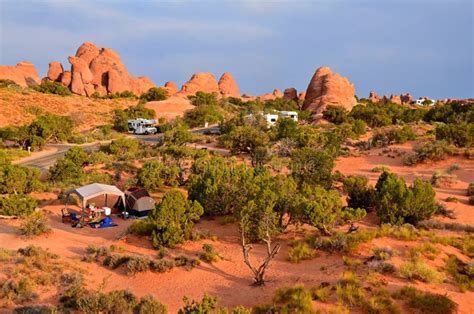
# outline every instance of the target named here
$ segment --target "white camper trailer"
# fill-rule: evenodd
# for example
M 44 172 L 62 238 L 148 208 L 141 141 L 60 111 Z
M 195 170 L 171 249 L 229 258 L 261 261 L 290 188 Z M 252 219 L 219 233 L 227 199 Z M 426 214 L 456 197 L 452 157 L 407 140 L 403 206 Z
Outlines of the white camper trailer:
M 298 113 L 295 111 L 280 111 L 279 113 L 280 117 L 285 118 L 289 118 L 295 121 L 296 122 L 298 122 Z
M 142 135 L 145 134 L 145 135 L 150 134 L 156 134 L 158 131 L 156 127 L 155 126 L 157 122 L 156 120 L 152 119 L 144 119 L 140 118 L 138 119 L 132 120 L 128 120 L 128 132 L 130 133 Z

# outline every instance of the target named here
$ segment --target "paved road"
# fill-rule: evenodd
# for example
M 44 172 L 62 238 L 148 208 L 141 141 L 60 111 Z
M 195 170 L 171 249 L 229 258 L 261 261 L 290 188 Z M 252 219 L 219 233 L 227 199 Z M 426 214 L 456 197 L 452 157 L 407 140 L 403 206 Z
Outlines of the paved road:
M 52 147 L 57 149 L 57 151 L 53 153 L 45 155 L 39 156 L 36 158 L 29 159 L 16 163 L 24 166 L 36 168 L 44 172 L 51 166 L 55 163 L 57 159 L 62 158 L 69 149 L 74 146 L 79 146 L 74 144 L 48 144 L 47 147 Z M 149 143 L 155 143 L 159 142 L 163 138 L 163 134 L 157 134 L 155 135 L 130 135 L 133 137 L 141 141 Z M 202 134 L 218 132 L 218 126 L 211 126 L 207 128 L 194 129 L 190 131 L 195 134 Z M 87 151 L 92 152 L 98 150 L 100 144 L 85 144 L 81 146 Z

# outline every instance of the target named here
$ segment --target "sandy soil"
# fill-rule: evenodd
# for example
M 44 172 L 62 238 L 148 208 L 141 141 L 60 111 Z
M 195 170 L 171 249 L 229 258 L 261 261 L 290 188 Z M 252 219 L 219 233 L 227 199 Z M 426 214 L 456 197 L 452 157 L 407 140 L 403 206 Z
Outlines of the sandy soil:
M 6 89 L 0 89 L 0 127 L 11 125 L 22 125 L 30 122 L 34 120 L 37 113 L 50 113 L 70 116 L 76 124 L 77 131 L 88 130 L 95 126 L 110 123 L 112 118 L 112 111 L 115 109 L 122 109 L 136 104 L 137 100 L 126 99 L 100 100 L 74 95 L 62 97 L 62 96 L 46 94 L 35 92 L 22 93 Z
M 177 117 L 182 117 L 185 111 L 195 108 L 190 103 L 188 99 L 182 96 L 178 95 L 174 95 L 163 101 L 154 101 L 146 103 L 145 107 L 155 110 L 157 119 L 162 117 L 169 121 Z
M 438 170 L 444 171 L 450 166 L 455 164 L 459 165 L 459 169 L 452 172 L 459 180 L 450 187 L 436 188 L 436 198 L 450 209 L 454 210 L 456 217 L 455 221 L 445 218 L 437 218 L 435 219 L 474 225 L 473 206 L 468 205 L 468 197 L 466 193 L 467 188 L 470 183 L 474 182 L 474 161 L 461 157 L 454 157 L 443 161 L 422 163 L 412 167 L 404 166 L 403 161 L 404 156 L 412 150 L 414 143 L 408 143 L 401 145 L 394 145 L 390 146 L 391 151 L 384 153 L 388 148 L 373 149 L 367 152 L 367 155 L 362 155 L 357 157 L 341 158 L 336 162 L 336 169 L 346 175 L 363 175 L 367 177 L 372 184 L 376 183 L 380 173 L 370 171 L 375 167 L 383 165 L 386 166 L 393 172 L 403 176 L 407 183 L 412 183 L 415 178 L 421 178 L 429 181 L 434 172 Z M 443 202 L 449 196 L 454 196 L 459 199 L 458 203 Z

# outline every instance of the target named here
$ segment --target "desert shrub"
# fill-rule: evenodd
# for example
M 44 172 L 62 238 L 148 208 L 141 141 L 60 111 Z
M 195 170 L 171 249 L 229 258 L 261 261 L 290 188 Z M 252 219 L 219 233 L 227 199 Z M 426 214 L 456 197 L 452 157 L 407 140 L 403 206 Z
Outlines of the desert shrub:
M 138 184 L 149 190 L 155 191 L 162 187 L 164 182 L 163 175 L 165 170 L 165 166 L 162 162 L 155 160 L 150 161 L 146 161 L 143 165 L 139 170 L 137 176 L 138 180 Z
M 373 249 L 373 256 L 375 260 L 384 261 L 389 259 L 393 256 L 397 254 L 397 252 L 390 247 L 377 247 Z
M 67 151 L 64 156 L 64 158 L 69 160 L 71 161 L 78 166 L 82 167 L 85 164 L 89 161 L 89 153 L 85 151 L 82 147 L 76 146 L 74 146 L 67 150 Z
M 16 307 L 13 311 L 14 314 L 54 314 L 58 313 L 58 309 L 54 306 L 50 305 L 34 305 L 30 306 L 26 306 Z
M 329 288 L 324 286 L 319 286 L 321 287 L 314 287 L 310 289 L 310 292 L 313 300 L 317 300 L 323 302 L 329 301 L 328 300 L 331 292 Z
M 176 146 L 182 146 L 193 141 L 193 135 L 186 124 L 180 120 L 176 120 L 169 124 L 167 128 L 164 129 L 164 136 L 163 138 L 165 143 L 169 146 L 175 145 Z M 160 127 L 160 130 L 164 128 Z
M 316 256 L 316 252 L 304 242 L 299 241 L 295 241 L 297 242 L 292 243 L 291 247 L 288 251 L 288 253 L 287 260 L 291 262 L 292 263 L 299 263 L 300 261 L 305 260 L 311 259 Z
M 474 291 L 474 275 L 472 265 L 469 269 L 469 265 L 464 263 L 460 260 L 454 255 L 450 255 L 445 261 L 445 265 L 444 268 L 446 272 L 454 281 L 456 285 L 457 285 L 461 292 L 470 291 Z
M 25 236 L 30 237 L 36 236 L 47 233 L 52 229 L 49 227 L 49 220 L 42 212 L 38 211 L 28 216 L 22 223 L 19 227 L 20 233 Z
M 433 186 L 438 187 L 449 187 L 456 183 L 458 179 L 456 175 L 452 174 L 449 170 L 441 171 L 440 172 L 439 170 L 434 172 L 432 176 L 430 181 Z
M 57 160 L 53 166 L 49 168 L 48 173 L 48 180 L 49 180 L 55 183 L 76 184 L 80 184 L 82 181 L 85 175 L 84 171 L 81 166 L 79 166 L 69 159 L 62 158 Z
M 164 100 L 168 98 L 168 94 L 166 90 L 162 88 L 158 87 L 152 87 L 146 92 L 141 95 L 140 98 L 146 101 L 159 101 Z
M 125 110 L 119 109 L 114 110 L 113 127 L 116 131 L 120 132 L 124 132 L 128 131 L 128 120 L 133 119 L 141 118 L 146 119 L 154 119 L 156 112 L 152 109 L 145 108 L 143 104 L 138 104 L 135 106 L 133 106 L 126 109 Z
M 448 196 L 447 198 L 446 196 L 445 202 L 451 202 L 455 203 L 459 202 L 459 199 L 456 197 L 452 196 Z
M 31 301 L 37 298 L 39 296 L 35 292 L 35 287 L 34 283 L 31 279 L 27 277 L 23 277 L 18 280 L 10 279 L 6 280 L 2 285 L 0 289 L 0 297 L 3 299 L 15 302 L 16 303 L 22 303 L 27 301 Z
M 139 272 L 144 272 L 148 270 L 150 266 L 151 260 L 149 257 L 145 256 L 133 255 L 134 256 L 129 256 L 129 257 L 126 263 L 126 268 L 127 274 L 135 274 Z
M 371 172 L 377 173 L 390 172 L 390 168 L 387 166 L 383 165 L 379 165 L 371 169 Z
M 196 108 L 186 111 L 184 117 L 184 121 L 191 127 L 203 127 L 206 122 L 213 124 L 219 122 L 223 120 L 225 112 L 222 106 L 220 106 L 218 102 L 216 93 L 206 93 L 199 90 L 194 96 L 187 96 L 195 107 Z
M 8 79 L 0 79 L 0 88 L 6 88 L 21 89 L 21 86 L 16 83 L 15 81 Z
M 22 194 L 13 194 L 6 196 L 0 196 L 0 215 L 11 216 L 15 216 L 24 217 L 30 215 L 34 210 L 38 204 L 38 201 L 30 196 Z
M 397 124 L 401 122 L 407 123 L 420 121 L 423 117 L 426 111 L 423 109 L 413 109 L 393 103 L 375 103 L 369 102 L 365 105 L 359 104 L 352 109 L 349 116 L 355 119 L 359 119 L 365 121 L 371 128 L 387 126 L 393 124 Z
M 109 267 L 113 269 L 117 269 L 119 267 L 123 265 L 126 265 L 130 258 L 130 256 L 117 254 L 110 254 L 105 257 L 103 261 L 103 265 Z
M 130 138 L 124 138 L 120 138 L 112 141 L 109 145 L 100 149 L 105 150 L 105 151 L 118 157 L 120 160 L 135 159 L 136 154 L 139 152 L 140 144 L 138 140 Z
M 352 132 L 357 136 L 364 135 L 366 132 L 366 123 L 362 120 L 356 119 L 352 124 Z
M 189 271 L 196 267 L 200 265 L 200 261 L 199 258 L 189 257 L 185 255 L 179 255 L 174 258 L 174 263 L 176 267 L 182 267 Z
M 402 144 L 410 140 L 415 140 L 416 136 L 413 130 L 410 126 L 406 125 L 400 128 L 398 127 L 393 127 L 386 129 L 377 130 L 371 140 L 371 147 L 384 147 L 393 144 L 393 143 Z
M 273 299 L 272 312 L 279 313 L 309 313 L 313 312 L 312 300 L 312 296 L 310 292 L 305 290 L 303 285 L 296 285 L 292 287 L 283 287 L 278 289 L 275 293 Z
M 33 86 L 32 88 L 37 91 L 42 93 L 53 94 L 63 96 L 67 96 L 71 95 L 71 91 L 65 86 L 58 82 L 48 81 L 50 80 L 45 80 L 41 82 L 41 84 Z
M 35 137 L 41 138 L 44 142 L 48 143 L 49 142 L 58 143 L 66 141 L 72 136 L 73 132 L 73 121 L 68 117 L 51 114 L 50 113 L 37 117 L 31 124 L 27 126 L 27 131 L 28 135 L 26 139 L 26 143 L 23 145 L 24 147 L 31 146 L 33 150 L 35 147 Z
M 400 266 L 399 271 L 401 277 L 406 279 L 413 280 L 418 280 L 429 283 L 440 283 L 444 280 L 443 275 L 423 262 L 420 258 L 414 258 L 414 259 L 405 263 Z
M 332 184 L 332 171 L 334 167 L 334 157 L 325 150 L 321 151 L 309 148 L 303 148 L 294 151 L 291 157 L 290 168 L 292 176 L 301 184 L 304 183 L 312 185 L 320 185 L 326 188 L 330 188 Z
M 405 165 L 412 165 L 423 162 L 429 160 L 434 161 L 438 161 L 446 159 L 447 157 L 455 154 L 455 148 L 451 145 L 444 141 L 436 141 L 432 142 L 427 142 L 420 145 L 414 148 L 414 153 L 409 155 L 405 157 L 403 161 Z
M 468 204 L 470 205 L 474 205 L 474 196 L 470 196 L 468 200 Z
M 386 289 L 379 289 L 374 291 L 372 295 L 363 303 L 364 312 L 373 314 L 384 313 L 400 313 L 400 311 L 396 304 L 392 300 L 389 293 Z
M 154 272 L 162 273 L 166 272 L 170 270 L 175 266 L 173 261 L 162 259 L 158 260 L 152 260 L 150 263 L 150 270 Z
M 468 186 L 467 191 L 467 196 L 474 196 L 474 183 L 470 183 Z
M 365 298 L 365 294 L 363 289 L 360 284 L 360 282 L 356 274 L 352 272 L 344 272 L 335 287 L 336 289 L 336 294 L 339 300 L 344 303 L 350 306 L 359 305 L 363 304 Z
M 292 139 L 296 138 L 298 130 L 298 126 L 297 122 L 292 119 L 286 118 L 282 118 L 278 119 L 273 129 L 275 133 L 274 138 L 278 140 L 283 138 Z
M 417 178 L 413 182 L 412 186 L 407 187 L 403 178 L 392 173 L 384 172 L 380 176 L 376 185 L 376 193 L 375 199 L 377 214 L 380 219 L 381 223 L 401 224 L 406 223 L 415 224 L 422 220 L 428 219 L 436 212 L 435 193 L 430 183 Z
M 372 270 L 378 273 L 391 273 L 395 272 L 395 266 L 390 263 L 386 262 L 382 260 L 375 260 L 367 263 L 367 267 L 371 270 Z
M 211 313 L 216 310 L 218 305 L 218 301 L 217 297 L 208 296 L 207 294 L 204 294 L 203 298 L 199 301 L 194 300 L 190 301 L 187 297 L 183 297 L 184 306 L 180 310 L 179 308 L 178 314 L 184 314 L 207 313 Z
M 138 303 L 135 307 L 133 312 L 136 314 L 165 314 L 167 313 L 167 309 L 166 305 L 163 304 L 156 300 L 153 296 L 149 295 L 142 297 Z
M 413 241 L 419 239 L 419 233 L 417 229 L 413 225 L 409 224 L 398 225 L 382 224 L 377 231 L 377 237 L 389 237 L 405 241 Z
M 346 109 L 340 106 L 330 105 L 328 105 L 323 113 L 323 118 L 334 124 L 341 124 L 348 121 L 348 113 Z
M 439 294 L 433 294 L 428 292 L 424 292 L 420 291 L 413 287 L 409 286 L 402 287 L 402 288 L 393 294 L 394 298 L 398 299 L 407 300 L 410 308 L 421 312 L 422 313 L 431 313 L 448 314 L 457 312 L 457 304 L 451 300 L 448 296 Z
M 229 149 L 232 154 L 247 153 L 253 155 L 258 147 L 263 147 L 267 145 L 269 141 L 269 138 L 267 134 L 259 129 L 253 127 L 247 126 L 237 126 L 228 133 L 221 136 L 220 139 L 224 146 Z
M 349 207 L 354 208 L 363 208 L 368 211 L 372 210 L 375 205 L 375 189 L 371 186 L 368 185 L 368 178 L 361 176 L 352 176 L 347 178 L 343 182 L 343 189 L 346 194 L 347 192 L 347 202 Z
M 455 124 L 442 124 L 437 126 L 435 132 L 436 136 L 436 140 L 443 140 L 451 144 L 453 144 L 459 147 L 470 147 L 474 145 L 474 128 L 473 123 L 459 123 Z
M 0 166 L 0 194 L 26 194 L 35 191 L 40 191 L 43 187 L 39 179 L 40 177 L 40 170 L 28 168 L 19 165 L 5 164 Z
M 116 290 L 106 293 L 100 293 L 90 294 L 85 296 L 78 300 L 78 307 L 79 311 L 87 313 L 95 313 L 99 312 L 112 313 L 128 313 L 132 312 L 135 307 L 137 303 L 137 299 L 132 293 L 127 290 Z
M 217 261 L 222 258 L 221 257 L 219 254 L 211 244 L 204 244 L 202 247 L 203 251 L 199 256 L 199 258 L 203 261 L 208 263 L 212 263 Z

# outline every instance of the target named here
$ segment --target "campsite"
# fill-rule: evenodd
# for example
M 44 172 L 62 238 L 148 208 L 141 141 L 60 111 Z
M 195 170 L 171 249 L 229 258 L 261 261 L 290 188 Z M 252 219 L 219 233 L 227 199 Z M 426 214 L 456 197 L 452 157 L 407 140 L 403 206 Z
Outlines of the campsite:
M 0 314 L 317 314 L 473 314 L 474 304 L 474 117 L 473 1 L 373 1 L 255 0 L 207 1 L 1 0 L 0 13 Z

